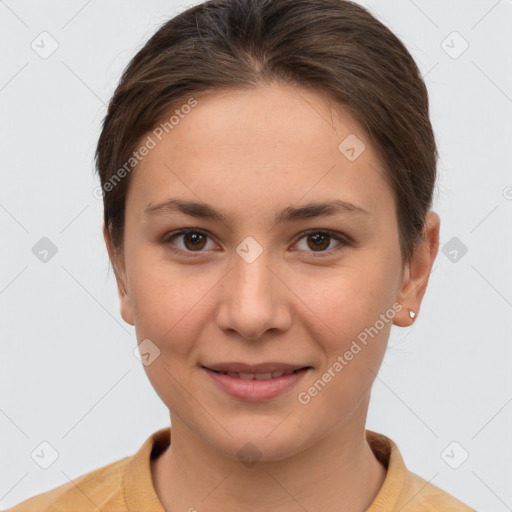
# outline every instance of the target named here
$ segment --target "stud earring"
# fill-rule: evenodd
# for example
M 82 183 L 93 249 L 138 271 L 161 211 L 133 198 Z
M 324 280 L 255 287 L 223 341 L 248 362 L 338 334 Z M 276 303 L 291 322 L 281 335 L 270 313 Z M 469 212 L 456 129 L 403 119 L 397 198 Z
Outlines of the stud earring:
M 410 318 L 414 320 L 414 319 L 416 315 L 416 314 L 413 310 L 409 310 L 409 314 Z

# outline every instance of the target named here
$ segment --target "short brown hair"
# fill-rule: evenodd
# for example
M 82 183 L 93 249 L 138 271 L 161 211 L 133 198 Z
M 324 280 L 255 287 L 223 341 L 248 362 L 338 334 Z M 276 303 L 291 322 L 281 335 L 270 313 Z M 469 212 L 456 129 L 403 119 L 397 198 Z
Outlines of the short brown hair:
M 116 252 L 122 252 L 126 197 L 130 180 L 126 166 L 142 136 L 155 128 L 177 106 L 203 93 L 216 90 L 252 88 L 262 84 L 276 83 L 316 89 L 349 110 L 365 130 L 383 164 L 385 177 L 394 192 L 399 231 L 400 248 L 403 262 L 410 262 L 415 245 L 421 238 L 426 215 L 431 207 L 438 154 L 429 115 L 428 94 L 416 63 L 402 42 L 384 25 L 360 5 L 346 0 L 211 0 L 190 8 L 166 22 L 147 42 L 127 66 L 109 104 L 95 154 L 97 171 L 100 177 L 103 193 L 105 225 L 108 229 Z M 124 164 L 123 180 L 114 178 Z

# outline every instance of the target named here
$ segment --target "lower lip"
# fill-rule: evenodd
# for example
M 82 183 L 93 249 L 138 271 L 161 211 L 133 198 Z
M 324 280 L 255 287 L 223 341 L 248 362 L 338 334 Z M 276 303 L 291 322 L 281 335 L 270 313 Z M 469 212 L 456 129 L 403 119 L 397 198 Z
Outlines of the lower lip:
M 256 402 L 273 398 L 288 390 L 298 383 L 309 370 L 305 368 L 288 375 L 270 379 L 254 379 L 246 380 L 238 378 L 233 378 L 226 374 L 218 373 L 204 367 L 203 368 L 208 374 L 219 386 L 223 391 L 232 396 L 243 400 Z

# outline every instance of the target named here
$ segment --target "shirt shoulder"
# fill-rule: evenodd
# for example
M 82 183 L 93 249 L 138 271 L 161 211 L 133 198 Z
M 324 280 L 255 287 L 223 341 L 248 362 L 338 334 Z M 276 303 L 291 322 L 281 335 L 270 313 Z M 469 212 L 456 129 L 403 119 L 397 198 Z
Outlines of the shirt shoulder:
M 476 512 L 476 510 L 468 506 L 447 492 L 416 474 L 407 468 L 396 443 L 387 436 L 370 430 L 366 430 L 366 438 L 377 459 L 387 468 L 386 476 L 382 487 L 367 512 Z
M 151 464 L 152 455 L 156 456 L 170 444 L 170 426 L 156 431 L 148 437 L 136 453 L 105 465 L 84 474 L 55 488 L 32 497 L 3 512 L 99 512 L 115 512 L 126 511 L 165 512 L 159 501 L 152 483 Z
M 472 508 L 437 486 L 429 482 L 418 475 L 408 470 L 406 481 L 398 502 L 398 510 L 405 512 L 477 512 Z
M 70 512 L 89 512 L 101 510 L 105 512 L 122 510 L 127 508 L 124 493 L 123 476 L 133 455 L 116 461 L 91 471 L 69 481 L 55 488 L 29 498 L 19 503 L 4 512 Z

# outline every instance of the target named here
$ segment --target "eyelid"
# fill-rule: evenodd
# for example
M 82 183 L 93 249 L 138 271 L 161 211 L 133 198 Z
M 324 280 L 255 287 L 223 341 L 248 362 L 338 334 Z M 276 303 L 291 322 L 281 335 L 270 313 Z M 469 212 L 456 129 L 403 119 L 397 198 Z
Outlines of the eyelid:
M 326 234 L 337 240 L 348 244 L 353 242 L 349 236 L 339 232 L 325 228 L 313 228 L 302 232 L 297 235 L 297 241 L 309 234 L 315 234 L 317 233 Z
M 298 243 L 301 239 L 310 234 L 322 234 L 327 235 L 338 242 L 338 245 L 330 249 L 322 251 L 306 251 L 307 257 L 318 258 L 327 257 L 343 249 L 348 246 L 353 246 L 354 242 L 349 236 L 342 233 L 325 228 L 313 228 L 302 232 L 297 236 L 297 240 L 294 244 Z
M 172 251 L 183 255 L 184 254 L 188 256 L 194 257 L 199 256 L 207 252 L 205 251 L 185 251 L 177 248 L 171 243 L 174 239 L 189 233 L 198 233 L 203 235 L 213 240 L 215 237 L 205 230 L 200 228 L 185 228 L 180 230 L 179 230 L 168 233 L 165 235 L 162 242 L 171 246 Z
M 339 242 L 334 248 L 322 251 L 306 251 L 310 256 L 307 257 L 324 257 L 321 255 L 330 255 L 342 249 L 347 246 L 351 246 L 355 244 L 352 238 L 342 233 L 325 228 L 312 228 L 298 234 L 296 240 L 293 245 L 309 234 L 318 234 L 318 233 L 327 235 Z M 180 236 L 190 233 L 199 233 L 213 240 L 216 238 L 206 230 L 199 228 L 185 228 L 166 234 L 163 239 L 163 243 L 167 244 Z M 179 253 L 193 256 L 198 256 L 208 251 L 184 251 L 173 246 L 171 250 Z

